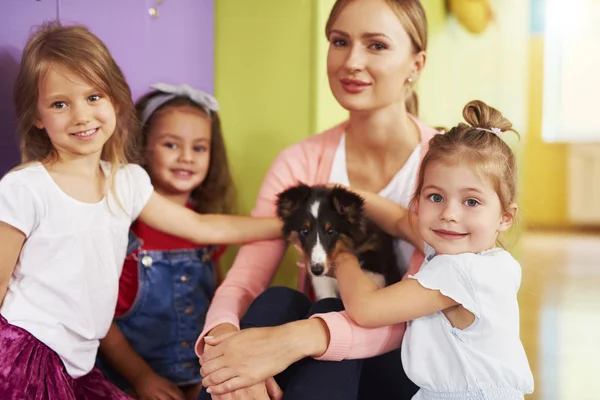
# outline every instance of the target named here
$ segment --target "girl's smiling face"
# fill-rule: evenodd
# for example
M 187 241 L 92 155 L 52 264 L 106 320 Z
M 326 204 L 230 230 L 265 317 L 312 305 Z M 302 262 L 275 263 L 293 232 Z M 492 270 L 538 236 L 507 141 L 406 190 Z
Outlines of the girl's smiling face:
M 504 212 L 498 195 L 489 181 L 479 178 L 468 165 L 461 164 L 455 165 L 449 165 L 436 161 L 426 167 L 424 174 L 423 188 L 420 194 L 417 207 L 419 230 L 425 242 L 434 248 L 437 254 L 456 254 L 468 252 L 477 253 L 494 247 L 499 233 L 508 229 L 512 224 L 514 218 L 513 213 Z
M 66 68 L 59 66 L 52 66 L 38 82 L 38 97 L 37 112 L 38 116 L 34 124 L 37 128 L 44 129 L 60 158 L 72 158 L 73 156 L 100 155 L 105 144 L 115 131 L 116 125 L 116 113 L 112 102 L 107 95 Z
M 152 118 L 148 132 L 146 152 L 146 165 L 151 178 L 157 192 L 163 195 L 171 197 L 176 196 L 189 197 L 192 191 L 203 183 L 207 175 L 210 164 L 211 132 L 211 118 L 194 106 L 168 106 L 158 111 Z

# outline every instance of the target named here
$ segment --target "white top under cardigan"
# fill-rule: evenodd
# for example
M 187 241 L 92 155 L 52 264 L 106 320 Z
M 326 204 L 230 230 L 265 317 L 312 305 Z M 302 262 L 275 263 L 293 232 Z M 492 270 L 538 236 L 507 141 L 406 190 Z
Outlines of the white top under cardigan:
M 418 171 L 420 164 L 421 146 L 419 143 L 404 164 L 390 181 L 378 194 L 406 208 L 407 208 L 415 190 Z M 350 185 L 347 169 L 345 143 L 345 134 L 343 134 L 335 154 L 329 178 L 329 183 L 334 183 L 349 187 Z M 409 242 L 399 239 L 394 239 L 394 247 L 397 258 L 397 262 L 400 268 L 406 271 L 415 248 Z

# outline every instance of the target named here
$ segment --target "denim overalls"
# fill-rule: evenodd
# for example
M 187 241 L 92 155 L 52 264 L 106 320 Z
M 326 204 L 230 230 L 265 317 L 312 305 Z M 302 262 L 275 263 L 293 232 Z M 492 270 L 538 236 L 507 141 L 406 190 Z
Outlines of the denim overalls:
M 198 358 L 195 353 L 194 345 L 203 328 L 208 307 L 216 288 L 215 267 L 213 257 L 216 246 L 209 246 L 198 249 L 188 249 L 164 251 L 144 251 L 142 241 L 130 230 L 127 256 L 137 257 L 139 283 L 137 295 L 131 308 L 123 315 L 115 317 L 115 321 L 133 348 L 150 366 L 154 372 L 179 386 L 189 385 L 201 382 Z M 98 365 L 112 381 L 126 391 L 131 385 L 99 359 Z

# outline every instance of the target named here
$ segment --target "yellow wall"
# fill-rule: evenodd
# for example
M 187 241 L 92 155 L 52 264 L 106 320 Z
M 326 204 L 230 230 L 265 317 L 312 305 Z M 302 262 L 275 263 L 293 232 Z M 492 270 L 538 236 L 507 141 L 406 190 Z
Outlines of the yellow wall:
M 523 154 L 521 181 L 521 213 L 528 228 L 553 227 L 564 227 L 569 225 L 567 214 L 567 158 L 568 146 L 564 144 L 552 143 L 547 143 L 542 140 L 542 113 L 544 41 L 542 36 L 533 36 L 530 41 L 529 94 L 528 98 L 529 110 L 529 118 Z

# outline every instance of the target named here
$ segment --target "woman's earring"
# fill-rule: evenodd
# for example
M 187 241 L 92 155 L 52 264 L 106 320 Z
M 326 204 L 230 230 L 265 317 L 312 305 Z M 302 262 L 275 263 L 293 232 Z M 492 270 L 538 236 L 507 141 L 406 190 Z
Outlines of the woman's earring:
M 412 77 L 408 77 L 407 81 L 408 81 L 409 84 L 413 82 L 413 78 Z

